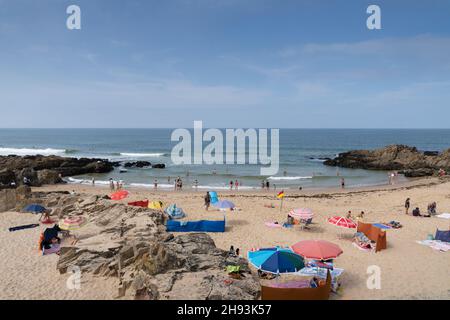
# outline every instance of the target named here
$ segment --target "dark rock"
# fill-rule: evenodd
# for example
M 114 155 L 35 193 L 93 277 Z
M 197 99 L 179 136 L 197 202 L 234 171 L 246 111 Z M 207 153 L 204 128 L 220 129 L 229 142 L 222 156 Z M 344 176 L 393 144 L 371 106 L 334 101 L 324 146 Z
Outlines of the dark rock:
M 339 154 L 336 158 L 325 161 L 324 164 L 330 166 L 336 166 L 348 168 L 368 169 L 379 170 L 398 170 L 403 172 L 407 176 L 429 176 L 435 174 L 439 169 L 450 170 L 450 150 L 447 150 L 437 155 L 433 154 L 429 155 L 418 151 L 415 147 L 411 147 L 403 145 L 391 145 L 380 149 L 372 150 L 359 150 L 351 151 Z
M 439 152 L 437 151 L 424 151 L 424 155 L 427 156 L 438 156 L 439 154 Z
M 135 162 L 128 162 L 124 163 L 124 167 L 127 168 L 135 167 L 140 168 L 148 167 L 151 166 L 151 163 L 147 161 L 137 161 Z
M 63 177 L 83 174 L 96 173 L 106 173 L 112 171 L 114 168 L 113 164 L 107 160 L 99 159 L 80 158 L 82 159 L 54 156 L 47 156 L 37 155 L 33 156 L 0 156 L 0 168 L 4 168 L 0 172 L 0 182 L 4 179 L 9 181 L 12 177 L 11 172 L 14 172 L 16 184 L 23 184 L 23 176 L 29 179 L 32 186 L 39 186 L 43 184 L 54 183 L 59 183 L 63 181 L 58 177 L 60 175 Z
M 159 169 L 163 169 L 165 168 L 165 164 L 155 164 L 151 166 L 153 167 L 151 168 Z

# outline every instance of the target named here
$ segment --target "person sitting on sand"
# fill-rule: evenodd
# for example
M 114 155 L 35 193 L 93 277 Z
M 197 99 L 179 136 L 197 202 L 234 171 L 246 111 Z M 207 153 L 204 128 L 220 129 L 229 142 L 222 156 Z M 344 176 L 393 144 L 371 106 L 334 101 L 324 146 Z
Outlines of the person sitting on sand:
M 352 219 L 352 214 L 351 210 L 349 210 L 346 216 L 347 219 Z
M 418 217 L 416 216 L 421 216 L 419 217 L 423 216 L 420 214 L 420 210 L 417 206 L 412 212 L 412 215 Z
M 364 211 L 361 211 L 361 213 L 357 215 L 357 220 L 358 218 L 361 219 L 364 217 L 365 213 Z
M 50 216 L 51 210 L 49 209 L 45 209 L 41 214 L 40 218 L 39 219 L 40 223 L 41 221 L 45 223 L 50 221 Z
M 235 252 L 235 255 L 238 256 L 239 256 L 240 250 L 238 247 Z
M 294 221 L 293 216 L 292 218 L 289 214 L 287 217 L 287 221 L 286 224 L 289 225 L 293 225 L 294 223 Z
M 231 244 L 229 251 L 229 256 L 234 256 L 235 254 L 234 246 L 232 245 Z
M 433 202 L 429 204 L 427 209 L 428 215 L 435 215 L 436 213 L 436 202 Z

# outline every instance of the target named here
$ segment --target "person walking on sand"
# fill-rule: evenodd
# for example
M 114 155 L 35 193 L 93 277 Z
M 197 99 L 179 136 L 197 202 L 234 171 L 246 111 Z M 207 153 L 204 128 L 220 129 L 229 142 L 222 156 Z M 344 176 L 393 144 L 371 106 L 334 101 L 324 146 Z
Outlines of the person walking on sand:
M 267 179 L 266 183 L 266 187 L 269 192 L 270 189 L 270 183 Z
M 231 191 L 233 188 L 233 182 L 231 179 L 229 183 L 230 189 Z
M 265 185 L 265 180 L 262 180 L 261 186 L 264 191 Z
M 206 194 L 204 198 L 205 206 L 206 211 L 208 211 L 209 207 L 210 207 L 211 199 L 209 192 L 206 192 Z
M 410 202 L 410 198 L 407 198 L 405 202 L 405 212 L 407 216 L 409 214 Z
M 109 179 L 110 190 L 113 191 L 114 191 L 114 182 L 112 178 Z

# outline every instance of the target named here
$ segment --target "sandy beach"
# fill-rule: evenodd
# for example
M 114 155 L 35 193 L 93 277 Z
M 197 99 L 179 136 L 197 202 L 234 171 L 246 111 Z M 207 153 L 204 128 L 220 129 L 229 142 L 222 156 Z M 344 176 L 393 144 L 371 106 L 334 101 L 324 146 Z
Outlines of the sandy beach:
M 415 240 L 425 240 L 428 234 L 434 234 L 437 229 L 448 230 L 450 221 L 436 217 L 426 218 L 407 216 L 404 212 L 404 199 L 411 197 L 411 207 L 419 207 L 424 211 L 428 203 L 436 200 L 438 212 L 450 212 L 450 182 L 440 182 L 433 177 L 399 185 L 342 190 L 336 189 L 287 192 L 281 213 L 275 191 L 235 191 L 219 192 L 219 198 L 232 200 L 240 210 L 226 213 L 226 233 L 209 233 L 218 247 L 227 251 L 231 245 L 240 249 L 243 256 L 253 248 L 275 246 L 288 246 L 305 239 L 324 239 L 338 244 L 344 252 L 336 261 L 336 266 L 346 270 L 341 278 L 343 288 L 338 295 L 333 294 L 331 299 L 450 299 L 450 258 L 447 253 L 435 251 L 419 244 Z M 81 290 L 68 290 L 66 284 L 70 274 L 60 275 L 56 269 L 57 255 L 42 256 L 37 249 L 39 234 L 45 227 L 9 232 L 7 227 L 37 222 L 37 217 L 31 214 L 8 212 L 2 214 L 0 236 L 0 256 L 5 263 L 1 263 L 0 278 L 1 288 L 0 299 L 114 299 L 117 295 L 117 279 L 83 275 Z M 338 228 L 325 222 L 327 217 L 346 214 L 350 209 L 353 214 L 365 211 L 364 222 L 387 222 L 393 220 L 400 221 L 404 228 L 387 231 L 387 249 L 377 253 L 360 251 L 353 246 L 350 238 L 354 230 Z M 170 192 L 141 189 L 129 189 L 131 196 L 121 202 L 145 199 L 160 200 L 167 204 L 175 203 L 188 214 L 184 220 L 223 219 L 223 213 L 213 209 L 206 211 L 203 206 L 203 191 Z M 300 207 L 310 207 L 315 214 L 314 223 L 309 230 L 278 228 L 269 228 L 264 223 L 268 221 L 284 222 L 288 211 Z M 32 191 L 75 191 L 79 193 L 104 195 L 109 193 L 108 188 L 69 184 L 45 186 Z M 368 276 L 366 268 L 372 265 L 381 267 L 381 289 L 368 290 L 366 284 Z M 272 203 L 276 208 L 264 207 Z

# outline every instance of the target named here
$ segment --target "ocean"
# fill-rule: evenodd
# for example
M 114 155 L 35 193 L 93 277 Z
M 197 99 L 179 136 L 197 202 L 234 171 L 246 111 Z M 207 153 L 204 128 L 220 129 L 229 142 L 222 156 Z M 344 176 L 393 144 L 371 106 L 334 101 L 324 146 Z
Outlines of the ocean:
M 126 185 L 152 188 L 154 180 L 158 179 L 158 188 L 172 190 L 174 177 L 180 176 L 183 180 L 184 186 L 192 186 L 194 181 L 198 180 L 198 189 L 228 189 L 229 181 L 237 179 L 240 183 L 240 189 L 249 189 L 260 188 L 262 179 L 268 179 L 272 187 L 287 189 L 336 187 L 340 186 L 340 178 L 344 177 L 348 187 L 357 187 L 384 184 L 388 181 L 387 172 L 329 167 L 324 165 L 322 158 L 331 158 L 342 152 L 355 149 L 373 149 L 392 144 L 403 144 L 415 146 L 420 150 L 440 151 L 450 147 L 450 129 L 280 129 L 280 166 L 278 174 L 264 177 L 260 175 L 260 165 L 249 164 L 241 165 L 173 165 L 170 156 L 172 149 L 177 143 L 170 140 L 173 129 L 0 129 L 0 155 L 14 154 L 21 155 L 30 155 L 34 154 L 105 158 L 114 161 L 133 161 L 144 160 L 153 163 L 164 163 L 167 169 L 137 168 L 128 168 L 126 173 L 120 173 L 119 168 L 110 173 L 70 177 L 70 183 L 89 183 L 94 175 L 97 184 L 107 184 L 108 179 L 123 180 Z

